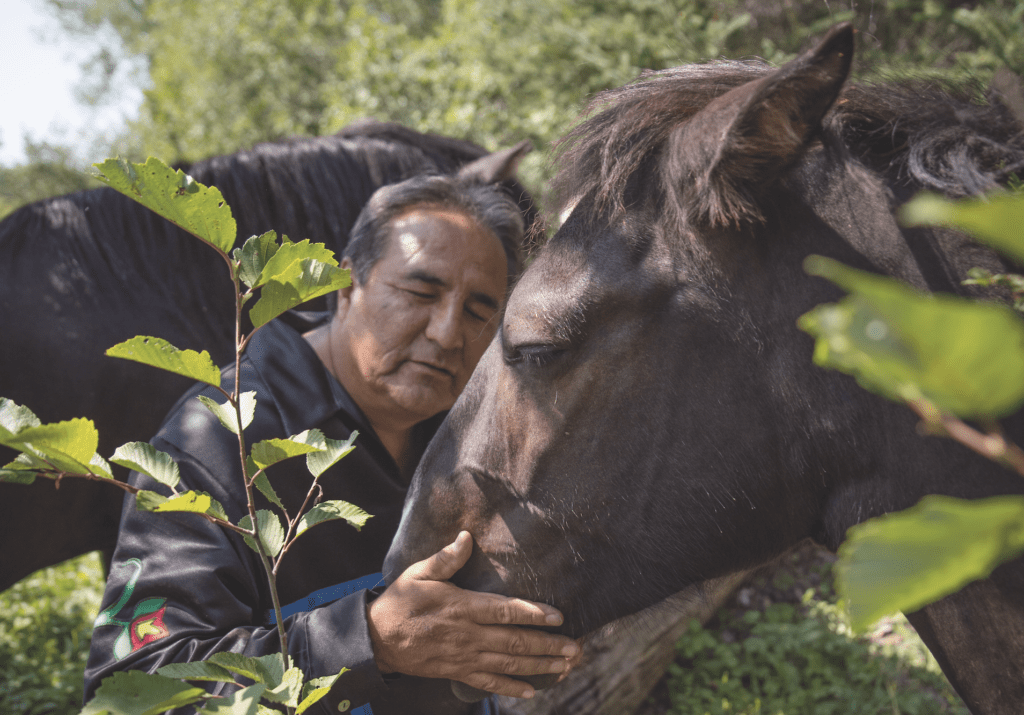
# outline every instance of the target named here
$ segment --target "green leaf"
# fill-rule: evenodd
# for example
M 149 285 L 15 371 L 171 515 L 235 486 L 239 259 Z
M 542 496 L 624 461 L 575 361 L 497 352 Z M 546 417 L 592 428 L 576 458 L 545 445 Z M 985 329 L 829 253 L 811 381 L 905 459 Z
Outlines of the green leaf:
M 257 443 L 253 446 L 251 456 L 255 464 L 260 468 L 264 469 L 285 459 L 322 450 L 325 446 L 325 439 L 319 430 L 312 429 L 285 439 L 270 439 Z
M 277 515 L 267 510 L 258 510 L 256 514 L 260 538 L 265 550 L 270 557 L 275 557 L 280 551 L 284 543 L 285 533 L 282 525 Z M 250 515 L 246 515 L 239 521 L 239 526 L 245 529 L 253 529 Z M 250 537 L 244 537 L 245 541 L 254 551 L 258 551 L 254 540 Z
M 311 679 L 303 686 L 301 700 L 296 710 L 295 715 L 301 715 L 310 707 L 326 695 L 339 677 L 350 669 L 343 667 L 338 674 L 319 678 Z
M 119 447 L 111 458 L 112 462 L 151 477 L 155 480 L 172 488 L 176 487 L 180 479 L 178 466 L 169 455 L 144 442 L 130 442 Z
M 149 674 L 139 671 L 116 672 L 103 680 L 93 699 L 80 711 L 80 715 L 100 715 L 106 711 L 117 715 L 156 715 L 171 709 L 185 706 L 203 700 L 207 695 L 203 689 L 191 686 L 178 680 L 154 674 Z
M 1024 193 L 999 191 L 980 198 L 950 200 L 934 194 L 924 193 L 917 196 L 902 208 L 900 216 L 905 225 L 934 224 L 961 229 L 1019 262 L 1024 261 Z
M 71 420 L 55 423 L 51 423 L 20 429 L 16 435 L 9 438 L 0 439 L 0 443 L 22 451 L 30 451 L 36 458 L 44 458 L 52 463 L 57 469 L 70 473 L 91 473 L 110 478 L 109 468 L 102 462 L 96 465 L 91 464 L 94 460 L 98 443 L 98 434 L 91 420 L 76 418 Z
M 364 526 L 367 520 L 373 517 L 357 506 L 341 500 L 327 500 L 315 506 L 302 516 L 296 530 L 296 538 L 310 528 L 320 523 L 340 519 L 344 519 L 358 531 Z
M 861 631 L 879 618 L 897 610 L 911 612 L 960 589 L 969 582 L 986 577 L 996 566 L 1024 552 L 1024 496 L 1003 496 L 977 500 L 963 500 L 930 494 L 910 509 L 867 521 L 848 529 L 847 539 L 840 548 L 837 569 L 838 588 L 847 605 L 853 627 Z
M 95 453 L 89 463 L 91 470 L 94 474 L 108 478 L 113 479 L 113 475 L 108 462 L 101 457 L 98 453 Z
M 98 434 L 92 421 L 84 418 L 75 418 L 71 420 L 23 428 L 17 435 L 18 440 L 25 443 L 31 443 L 33 447 L 45 453 L 53 449 L 58 451 L 72 459 L 87 464 L 96 453 L 98 442 Z
M 269 231 L 259 236 L 253 236 L 246 240 L 241 249 L 235 249 L 234 257 L 239 263 L 239 278 L 247 287 L 252 288 L 256 285 L 261 273 L 269 260 L 276 254 L 279 248 L 277 241 L 277 235 L 275 231 Z
M 1013 413 L 1024 401 L 1024 322 L 1010 307 L 940 294 L 923 294 L 896 280 L 852 269 L 826 258 L 811 255 L 804 264 L 808 273 L 828 278 L 852 294 L 838 303 L 821 305 L 800 317 L 798 326 L 816 338 L 815 363 L 854 375 L 860 384 L 893 400 L 929 400 L 941 409 L 968 418 L 996 418 Z
M 236 411 L 229 401 L 224 403 L 218 403 L 213 399 L 200 394 L 197 398 L 216 416 L 222 425 L 234 434 L 239 434 Z M 255 391 L 243 392 L 239 400 L 241 410 L 243 430 L 251 424 L 256 406 Z
M 173 663 L 157 669 L 156 673 L 166 677 L 187 680 L 223 682 L 231 683 L 235 682 L 235 675 L 226 669 L 211 662 L 205 661 L 182 663 Z
M 303 674 L 301 669 L 293 667 L 284 674 L 280 684 L 272 689 L 268 689 L 262 696 L 267 700 L 276 703 L 282 704 L 288 707 L 296 707 L 303 684 Z
M 359 434 L 359 431 L 353 431 L 347 440 L 333 440 L 325 437 L 322 451 L 308 454 L 306 458 L 308 470 L 314 477 L 318 477 L 329 468 L 353 450 L 355 441 Z
M 329 264 L 309 259 L 296 262 L 297 270 L 291 270 L 272 279 L 264 285 L 260 298 L 250 311 L 249 315 L 255 329 L 263 325 L 284 312 L 310 299 L 333 292 L 350 285 L 349 270 L 338 268 Z
M 261 471 L 254 480 L 253 484 L 264 496 L 269 502 L 284 510 L 284 506 L 272 486 L 266 473 Z
M 223 507 L 217 500 L 213 499 L 206 493 L 197 491 L 188 491 L 176 496 L 169 498 L 147 490 L 142 490 L 136 495 L 137 509 L 145 511 L 164 512 L 181 512 L 205 514 L 227 521 L 228 519 Z M 145 495 L 140 499 L 140 495 Z
M 266 695 L 266 686 L 261 683 L 257 683 L 219 699 L 211 698 L 200 712 L 215 715 L 257 715 L 260 697 Z
M 270 687 L 276 687 L 281 681 L 284 671 L 281 655 L 277 653 L 259 657 L 252 657 L 230 652 L 221 652 L 213 655 L 205 661 L 212 663 L 240 676 L 247 678 Z
M 198 352 L 191 350 L 180 350 L 161 338 L 145 336 L 137 336 L 107 349 L 106 355 L 138 362 L 190 378 L 216 387 L 220 386 L 220 370 L 214 365 L 208 351 Z
M 109 159 L 95 166 L 101 173 L 97 178 L 224 253 L 229 253 L 235 242 L 237 229 L 229 207 L 217 187 L 208 187 L 196 182 L 179 170 L 175 171 L 159 160 L 151 157 L 143 164 L 135 164 L 119 159 Z
M 303 270 L 301 262 L 307 260 L 323 263 L 334 267 L 338 266 L 334 253 L 321 243 L 311 244 L 308 239 L 293 244 L 285 237 L 279 250 L 270 258 L 262 269 L 255 283 L 255 288 L 264 285 L 272 279 L 282 283 L 290 283 L 300 276 Z
M 41 426 L 41 420 L 27 407 L 21 406 L 6 398 L 0 397 L 0 440 L 13 436 L 25 428 Z
M 36 480 L 36 474 L 34 471 L 24 470 L 20 469 L 16 470 L 4 468 L 0 468 L 0 483 L 31 484 Z
M 139 511 L 153 512 L 158 507 L 168 501 L 168 497 L 150 490 L 141 490 L 135 494 L 136 504 L 136 509 Z

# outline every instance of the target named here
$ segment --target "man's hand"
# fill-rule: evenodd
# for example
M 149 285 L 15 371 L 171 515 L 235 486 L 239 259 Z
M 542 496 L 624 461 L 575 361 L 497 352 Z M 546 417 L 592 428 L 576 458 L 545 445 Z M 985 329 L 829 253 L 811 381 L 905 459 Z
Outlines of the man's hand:
M 461 532 L 453 543 L 432 556 L 411 566 L 368 607 L 369 629 L 376 661 L 381 672 L 396 672 L 426 677 L 456 680 L 481 690 L 514 697 L 529 698 L 535 693 L 531 685 L 513 678 L 517 676 L 563 673 L 569 668 L 569 660 L 578 654 L 579 647 L 570 638 L 516 626 L 554 626 L 562 623 L 562 615 L 550 606 L 493 594 L 461 589 L 447 581 L 467 562 L 472 551 L 472 538 L 468 532 Z

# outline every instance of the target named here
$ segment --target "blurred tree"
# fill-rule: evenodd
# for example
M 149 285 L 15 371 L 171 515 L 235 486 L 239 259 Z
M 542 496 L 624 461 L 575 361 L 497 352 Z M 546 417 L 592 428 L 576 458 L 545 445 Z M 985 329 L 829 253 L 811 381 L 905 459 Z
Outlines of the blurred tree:
M 921 76 L 960 79 L 970 75 L 985 83 L 1001 64 L 1024 74 L 1024 0 L 870 0 L 602 0 L 130 0 L 46 0 L 72 31 L 91 32 L 107 23 L 122 37 L 125 51 L 145 57 L 150 83 L 139 120 L 131 127 L 146 151 L 172 161 L 191 160 L 286 136 L 330 133 L 359 117 L 393 120 L 423 130 L 468 138 L 493 149 L 527 138 L 544 149 L 575 121 L 582 103 L 597 91 L 629 81 L 643 71 L 711 58 L 760 56 L 777 63 L 787 60 L 836 21 L 851 20 L 859 30 L 859 74 L 871 78 L 886 70 Z M 542 152 L 529 157 L 522 170 L 527 183 L 540 188 L 548 174 Z M 117 58 L 109 52 L 95 61 L 110 75 Z
M 11 167 L 0 166 L 0 219 L 20 206 L 44 198 L 100 186 L 97 182 L 84 173 L 75 165 L 69 148 L 42 142 L 26 141 L 25 146 L 27 161 L 23 164 Z

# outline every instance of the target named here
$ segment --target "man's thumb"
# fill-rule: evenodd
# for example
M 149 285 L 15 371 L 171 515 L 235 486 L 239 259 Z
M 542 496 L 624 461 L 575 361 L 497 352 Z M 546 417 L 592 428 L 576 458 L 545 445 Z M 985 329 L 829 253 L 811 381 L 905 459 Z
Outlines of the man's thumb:
M 451 578 L 468 560 L 472 552 L 473 538 L 467 531 L 461 531 L 453 542 L 421 563 L 425 566 L 420 574 L 420 578 L 427 580 L 445 581 Z

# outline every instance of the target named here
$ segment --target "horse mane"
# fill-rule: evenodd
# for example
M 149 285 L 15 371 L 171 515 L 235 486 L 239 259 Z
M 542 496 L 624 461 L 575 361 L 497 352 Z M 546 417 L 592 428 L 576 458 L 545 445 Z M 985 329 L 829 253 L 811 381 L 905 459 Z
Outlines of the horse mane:
M 431 134 L 421 133 L 396 124 L 364 120 L 329 136 L 290 139 L 258 144 L 248 150 L 177 166 L 201 183 L 218 187 L 232 210 L 240 240 L 272 229 L 297 241 L 307 238 L 322 242 L 339 254 L 362 207 L 376 188 L 421 173 L 453 173 L 464 164 L 488 153 L 472 142 Z M 209 255 L 209 249 L 192 240 L 183 240 L 186 234 L 144 207 L 105 186 L 38 201 L 18 209 L 0 223 L 0 247 L 8 258 L 7 268 L 15 272 L 17 258 L 44 234 L 60 235 L 60 250 L 88 275 L 95 274 L 90 267 L 99 261 L 119 273 L 145 278 L 165 264 L 186 266 Z M 516 181 L 506 181 L 502 184 L 523 211 L 527 227 L 539 231 L 540 217 L 529 193 Z M 147 236 L 150 240 L 139 244 L 137 236 Z
M 824 120 L 821 138 L 828 146 L 853 157 L 885 176 L 891 184 L 904 183 L 954 196 L 974 195 L 1006 183 L 1011 175 L 1024 169 L 1024 130 L 1007 107 L 996 101 L 980 101 L 977 86 L 909 82 L 848 83 Z M 556 144 L 558 172 L 554 181 L 555 194 L 564 202 L 592 196 L 599 209 L 622 215 L 632 182 L 641 176 L 651 176 L 672 130 L 702 110 L 710 101 L 736 87 L 772 73 L 776 68 L 761 60 L 744 61 L 716 61 L 645 73 L 633 83 L 595 95 L 584 114 L 584 120 Z M 744 216 L 725 216 L 726 222 L 743 222 Z M 667 200 L 676 192 L 662 192 Z M 682 207 L 675 207 L 679 215 L 686 215 Z

